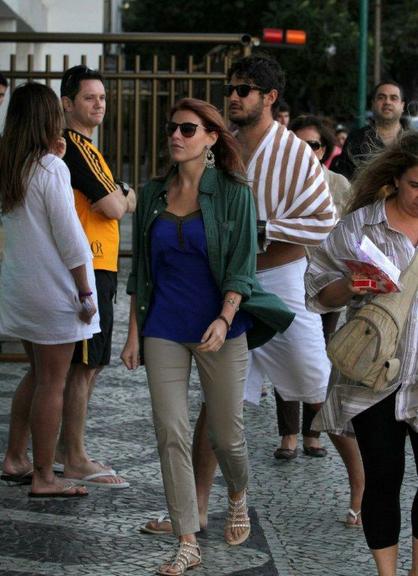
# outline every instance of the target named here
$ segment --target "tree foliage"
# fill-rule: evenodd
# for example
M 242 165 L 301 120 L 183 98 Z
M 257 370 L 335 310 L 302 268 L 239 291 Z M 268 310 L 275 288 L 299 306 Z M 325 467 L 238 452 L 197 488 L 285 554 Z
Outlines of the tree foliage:
M 305 111 L 330 115 L 340 119 L 355 117 L 356 108 L 358 72 L 359 0 L 272 0 L 261 3 L 257 0 L 174 0 L 170 2 L 159 2 L 155 0 L 132 0 L 124 18 L 125 31 L 163 32 L 244 33 L 260 36 L 263 28 L 304 29 L 308 35 L 308 44 L 302 48 L 274 48 L 273 52 L 288 74 L 285 98 L 291 106 L 293 115 Z M 397 80 L 404 85 L 408 96 L 418 98 L 418 75 L 417 71 L 418 39 L 418 0 L 382 0 L 382 61 L 383 75 Z M 371 90 L 373 83 L 373 46 L 374 2 L 369 0 L 369 32 L 368 85 Z M 177 56 L 182 57 L 192 52 L 197 58 L 207 51 L 209 47 L 200 45 L 185 45 L 175 48 Z M 157 50 L 163 57 L 173 52 L 174 47 L 164 46 Z M 156 48 L 137 48 L 146 57 Z

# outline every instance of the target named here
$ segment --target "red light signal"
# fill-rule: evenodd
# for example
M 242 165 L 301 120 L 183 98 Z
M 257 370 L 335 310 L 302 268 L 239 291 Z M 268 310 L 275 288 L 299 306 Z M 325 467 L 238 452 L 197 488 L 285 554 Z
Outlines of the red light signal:
M 263 34 L 262 41 L 266 43 L 273 44 L 283 44 L 291 46 L 301 46 L 306 44 L 307 36 L 306 32 L 303 30 L 292 30 L 290 29 L 286 30 L 274 28 L 263 28 Z

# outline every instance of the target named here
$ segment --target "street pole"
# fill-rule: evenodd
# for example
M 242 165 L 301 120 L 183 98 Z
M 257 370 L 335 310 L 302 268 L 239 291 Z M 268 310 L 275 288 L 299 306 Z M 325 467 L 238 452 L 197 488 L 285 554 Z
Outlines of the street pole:
M 382 5 L 381 0 L 375 0 L 375 18 L 374 51 L 374 84 L 375 86 L 379 84 L 381 80 L 381 27 L 382 9 Z
M 366 122 L 366 118 L 365 114 L 366 110 L 367 88 L 367 50 L 368 14 L 368 0 L 360 0 L 360 15 L 359 38 L 359 66 L 358 89 L 358 127 L 362 127 Z

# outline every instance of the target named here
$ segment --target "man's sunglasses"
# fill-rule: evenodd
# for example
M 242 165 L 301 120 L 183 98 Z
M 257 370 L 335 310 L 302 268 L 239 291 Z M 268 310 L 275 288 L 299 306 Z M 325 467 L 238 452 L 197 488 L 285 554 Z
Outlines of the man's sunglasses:
M 230 97 L 235 90 L 240 98 L 246 98 L 252 90 L 256 90 L 264 92 L 265 90 L 259 86 L 246 84 L 240 84 L 236 85 L 230 84 L 226 84 L 223 88 L 224 97 Z
M 178 123 L 171 121 L 167 122 L 165 127 L 166 133 L 168 137 L 172 137 L 178 127 L 182 135 L 186 138 L 192 138 L 195 134 L 198 127 L 201 126 L 206 129 L 203 125 L 189 122 Z
M 313 151 L 317 151 L 322 147 L 322 143 L 318 141 L 312 140 L 307 140 L 306 143 L 310 146 Z

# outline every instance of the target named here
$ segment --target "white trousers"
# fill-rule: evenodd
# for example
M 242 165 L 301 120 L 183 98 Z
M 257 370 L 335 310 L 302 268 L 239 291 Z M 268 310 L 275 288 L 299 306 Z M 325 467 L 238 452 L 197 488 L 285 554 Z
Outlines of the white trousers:
M 295 400 L 310 403 L 319 403 L 325 400 L 330 370 L 330 363 L 327 357 L 321 319 L 320 315 L 306 310 L 305 303 L 304 275 L 308 261 L 304 258 L 275 268 L 258 272 L 257 277 L 261 285 L 266 291 L 276 293 L 297 315 L 290 326 L 283 334 L 277 333 L 274 338 L 261 347 L 250 351 L 245 395 L 245 399 L 258 405 L 261 394 L 261 387 L 266 376 L 284 400 Z

